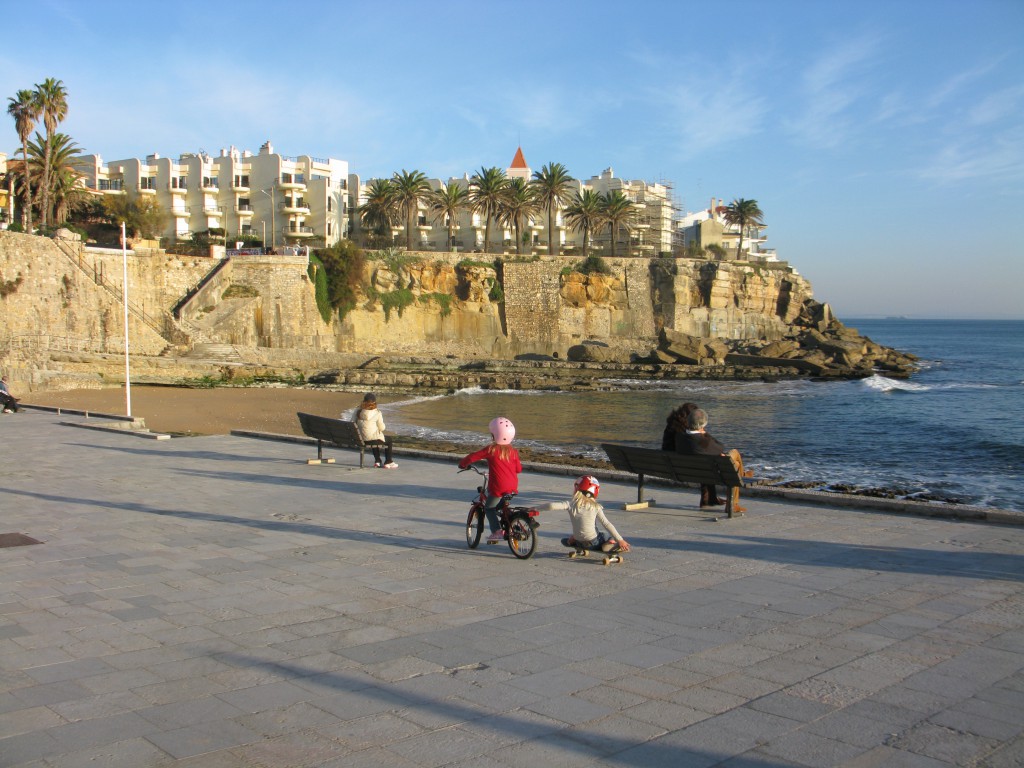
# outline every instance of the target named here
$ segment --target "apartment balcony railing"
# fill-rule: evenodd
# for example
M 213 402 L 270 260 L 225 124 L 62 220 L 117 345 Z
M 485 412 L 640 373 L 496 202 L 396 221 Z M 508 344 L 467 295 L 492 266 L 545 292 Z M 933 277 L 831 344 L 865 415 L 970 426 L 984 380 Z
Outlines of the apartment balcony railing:
M 292 237 L 312 237 L 315 233 L 312 227 L 295 225 L 292 225 L 287 229 L 286 234 Z
M 236 213 L 240 216 L 252 216 L 254 213 L 253 208 L 249 205 L 245 204 L 243 205 L 237 205 L 235 209 Z

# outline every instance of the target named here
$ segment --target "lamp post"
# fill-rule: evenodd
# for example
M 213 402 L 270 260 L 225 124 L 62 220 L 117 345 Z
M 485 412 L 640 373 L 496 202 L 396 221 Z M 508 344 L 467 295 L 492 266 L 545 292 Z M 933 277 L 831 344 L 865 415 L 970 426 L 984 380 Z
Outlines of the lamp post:
M 131 415 L 130 376 L 129 362 L 128 293 L 127 247 L 125 222 L 121 222 L 121 235 L 123 262 L 123 288 L 122 286 L 124 317 L 125 351 L 125 382 L 126 404 L 126 414 L 130 419 Z
M 263 194 L 267 195 L 271 202 L 272 228 L 271 226 L 272 248 L 276 248 L 276 197 L 274 194 L 274 187 L 272 186 L 269 192 L 266 190 L 260 190 Z M 264 243 L 266 243 L 265 234 L 264 236 Z

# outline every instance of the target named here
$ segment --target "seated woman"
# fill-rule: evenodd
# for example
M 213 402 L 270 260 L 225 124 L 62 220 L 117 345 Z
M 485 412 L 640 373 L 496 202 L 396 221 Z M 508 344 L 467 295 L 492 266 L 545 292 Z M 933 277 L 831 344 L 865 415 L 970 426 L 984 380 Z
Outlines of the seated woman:
M 698 408 L 691 411 L 688 417 L 687 429 L 683 432 L 675 434 L 677 453 L 695 455 L 724 455 L 729 456 L 741 477 L 751 476 L 744 469 L 741 456 L 736 449 L 726 450 L 724 446 L 705 430 L 708 420 L 707 414 L 702 410 Z M 734 513 L 743 513 L 745 509 L 739 506 L 739 487 L 733 487 L 732 492 L 732 508 Z M 705 503 L 702 486 L 701 507 L 711 506 L 711 503 Z

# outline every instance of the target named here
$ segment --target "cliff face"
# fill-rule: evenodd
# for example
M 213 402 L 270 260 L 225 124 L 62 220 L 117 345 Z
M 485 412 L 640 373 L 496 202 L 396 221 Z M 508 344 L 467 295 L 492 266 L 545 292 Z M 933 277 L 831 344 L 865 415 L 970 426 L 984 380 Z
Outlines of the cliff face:
M 796 357 L 801 347 L 814 346 L 815 364 L 857 365 L 859 348 L 841 355 L 819 340 L 796 336 L 810 328 L 823 333 L 836 323 L 825 305 L 814 303 L 810 284 L 788 265 L 679 259 L 605 258 L 603 272 L 579 273 L 575 257 L 491 263 L 468 260 L 461 254 L 403 254 L 400 259 L 366 260 L 355 309 L 325 324 L 317 308 L 314 283 L 307 275 L 308 260 L 297 256 L 237 256 L 227 261 L 140 251 L 129 255 L 131 352 L 141 355 L 179 355 L 204 344 L 232 345 L 243 361 L 260 361 L 272 353 L 294 352 L 316 366 L 315 356 L 345 354 L 510 359 L 530 355 L 595 362 L 644 361 L 655 364 L 724 365 L 727 354 L 757 356 L 766 348 L 777 361 Z M 42 359 L 56 351 L 123 352 L 123 313 L 120 297 L 122 255 L 118 252 L 87 249 L 38 237 L 0 232 L 0 365 Z M 783 354 L 770 342 L 796 343 Z

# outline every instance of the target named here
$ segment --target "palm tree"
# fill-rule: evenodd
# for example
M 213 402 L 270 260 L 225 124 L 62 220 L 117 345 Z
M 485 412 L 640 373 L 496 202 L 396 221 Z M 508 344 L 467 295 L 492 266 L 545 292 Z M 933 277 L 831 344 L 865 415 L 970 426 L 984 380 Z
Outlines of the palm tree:
M 532 183 L 537 191 L 537 196 L 543 210 L 547 210 L 548 218 L 548 253 L 554 255 L 554 225 L 557 209 L 565 206 L 570 199 L 573 178 L 562 163 L 548 163 L 542 167 L 540 171 L 534 172 Z
M 29 157 L 29 177 L 36 188 L 49 187 L 52 197 L 51 201 L 52 211 L 43 211 L 44 215 L 52 213 L 53 224 L 59 225 L 67 221 L 72 206 L 87 195 L 86 190 L 79 182 L 82 176 L 75 168 L 74 164 L 82 149 L 66 134 L 58 132 L 50 137 L 50 176 L 48 181 L 44 179 L 46 146 L 44 140 L 37 134 L 36 140 L 28 143 Z
M 380 238 L 391 235 L 391 229 L 396 219 L 394 201 L 391 181 L 387 179 L 374 179 L 368 184 L 365 202 L 358 208 L 358 212 L 362 226 L 374 235 Z
M 763 226 L 763 213 L 759 207 L 757 200 L 735 199 L 726 207 L 724 218 L 726 223 L 739 228 L 739 242 L 737 248 L 737 258 L 741 257 L 744 234 L 750 226 Z
M 516 254 L 522 254 L 522 231 L 531 218 L 541 211 L 541 207 L 538 201 L 535 188 L 522 178 L 516 177 L 508 180 L 505 189 L 505 194 L 498 214 L 498 218 L 501 224 L 514 230 L 516 242 Z
M 587 258 L 591 232 L 598 230 L 603 226 L 602 199 L 601 194 L 591 189 L 585 189 L 581 192 L 577 192 L 564 213 L 566 222 L 572 230 L 583 234 L 583 258 Z
M 445 223 L 448 231 L 447 247 L 451 250 L 454 246 L 455 231 L 460 213 L 470 207 L 469 190 L 457 183 L 452 182 L 430 193 L 427 197 L 428 206 L 434 221 Z
M 473 211 L 485 214 L 485 227 L 484 250 L 487 253 L 490 243 L 491 222 L 500 210 L 504 194 L 504 188 L 508 181 L 503 170 L 497 167 L 483 168 L 473 176 L 470 182 L 470 199 Z
M 425 175 L 419 171 L 407 171 L 403 169 L 401 172 L 395 172 L 391 180 L 391 188 L 393 201 L 398 211 L 406 219 L 406 247 L 408 251 L 412 251 L 412 232 L 418 218 L 419 204 L 420 200 L 430 193 L 430 186 Z
M 27 167 L 28 153 L 27 144 L 40 114 L 35 92 L 26 89 L 18 91 L 15 97 L 8 97 L 9 103 L 7 109 L 8 114 L 14 119 L 16 130 L 22 145 L 22 155 L 23 161 Z M 26 181 L 24 185 L 27 194 L 26 213 L 26 228 L 27 232 L 32 232 L 32 211 L 33 203 L 31 185 Z
M 602 196 L 601 203 L 601 212 L 604 222 L 610 226 L 611 246 L 611 256 L 615 257 L 615 248 L 618 231 L 624 227 L 629 233 L 637 216 L 637 210 L 634 203 L 620 190 L 614 190 Z
M 46 131 L 46 139 L 44 163 L 44 177 L 45 182 L 42 187 L 42 225 L 47 227 L 48 221 L 50 191 L 49 184 L 52 149 L 52 137 L 58 124 L 63 121 L 67 114 L 68 107 L 67 100 L 67 91 L 62 82 L 53 78 L 48 78 L 42 83 L 36 85 L 36 99 L 38 108 L 41 114 Z

